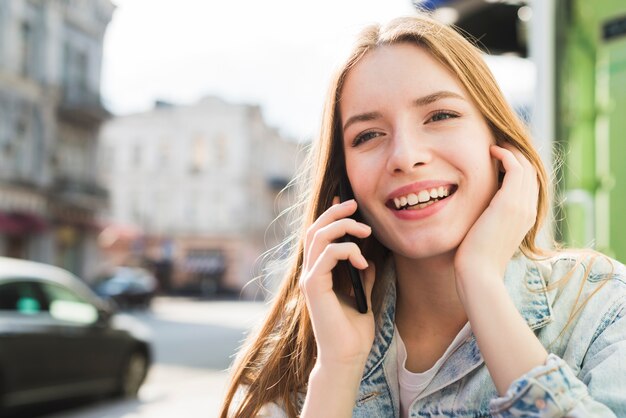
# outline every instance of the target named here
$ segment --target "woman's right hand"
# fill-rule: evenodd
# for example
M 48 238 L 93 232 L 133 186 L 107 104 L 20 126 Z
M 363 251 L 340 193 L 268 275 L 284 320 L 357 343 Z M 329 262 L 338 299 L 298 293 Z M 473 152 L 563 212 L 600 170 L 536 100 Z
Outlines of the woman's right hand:
M 367 238 L 371 233 L 371 227 L 347 217 L 356 212 L 357 206 L 355 199 L 339 204 L 339 199 L 335 198 L 332 205 L 308 228 L 304 246 L 303 270 L 300 279 L 300 287 L 304 294 L 317 344 L 317 356 L 316 367 L 353 369 L 362 371 L 374 339 L 374 318 L 371 308 L 371 295 L 375 277 L 374 263 L 368 264 L 357 245 L 352 242 L 338 242 L 337 240 L 347 234 L 360 238 Z M 360 270 L 369 311 L 365 314 L 359 313 L 355 307 L 354 298 L 333 289 L 332 270 L 340 260 L 347 260 L 355 267 Z

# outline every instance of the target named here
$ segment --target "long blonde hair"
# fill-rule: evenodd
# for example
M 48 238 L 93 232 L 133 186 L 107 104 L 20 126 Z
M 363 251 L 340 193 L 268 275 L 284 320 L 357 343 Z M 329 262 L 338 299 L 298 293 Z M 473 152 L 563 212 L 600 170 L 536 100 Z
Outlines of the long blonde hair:
M 416 16 L 396 19 L 383 26 L 370 26 L 362 32 L 351 54 L 332 80 L 325 104 L 320 135 L 311 149 L 308 176 L 303 184 L 302 202 L 299 206 L 301 223 L 296 233 L 290 263 L 281 287 L 267 317 L 258 332 L 248 340 L 248 345 L 241 351 L 233 369 L 232 378 L 220 416 L 253 417 L 267 402 L 278 402 L 291 418 L 298 415 L 297 394 L 306 391 L 306 384 L 316 358 L 316 346 L 304 298 L 298 284 L 302 268 L 305 230 L 331 205 L 344 169 L 344 162 L 338 105 L 343 84 L 347 74 L 366 53 L 380 46 L 401 43 L 416 44 L 428 52 L 441 64 L 456 75 L 486 120 L 498 144 L 509 143 L 519 149 L 538 171 L 539 193 L 536 222 L 520 245 L 520 251 L 529 256 L 543 254 L 535 244 L 536 236 L 547 212 L 548 198 L 548 177 L 525 126 L 506 102 L 490 71 L 482 59 L 480 50 L 453 29 L 438 22 L 423 13 Z M 371 237 L 365 244 L 366 257 L 378 261 L 384 257 L 385 248 Z M 333 280 L 338 287 L 346 287 L 345 278 L 337 276 Z M 238 389 L 245 386 L 241 399 L 233 402 Z M 373 300 L 381 300 L 375 286 L 373 293 Z M 376 315 L 378 303 L 372 303 Z

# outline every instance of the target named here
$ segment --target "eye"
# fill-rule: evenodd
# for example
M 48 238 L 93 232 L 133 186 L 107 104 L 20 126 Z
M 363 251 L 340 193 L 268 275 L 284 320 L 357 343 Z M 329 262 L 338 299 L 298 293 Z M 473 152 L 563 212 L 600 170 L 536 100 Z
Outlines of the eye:
M 361 144 L 377 137 L 381 135 L 381 133 L 379 132 L 373 131 L 369 131 L 360 134 L 356 136 L 352 143 L 352 146 L 357 146 Z
M 460 115 L 456 113 L 448 111 L 437 111 L 433 114 L 432 114 L 428 120 L 430 122 L 436 122 L 448 119 L 458 118 Z

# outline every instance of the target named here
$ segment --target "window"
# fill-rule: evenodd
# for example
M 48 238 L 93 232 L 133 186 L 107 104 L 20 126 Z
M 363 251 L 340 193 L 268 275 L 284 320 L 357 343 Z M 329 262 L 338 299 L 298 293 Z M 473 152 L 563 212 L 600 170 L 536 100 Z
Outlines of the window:
M 47 311 L 47 305 L 36 283 L 28 281 L 16 281 L 0 285 L 0 311 L 10 311 L 25 315 L 31 315 L 41 313 Z
M 44 37 L 44 11 L 42 5 L 24 1 L 23 18 L 18 27 L 19 35 L 18 47 L 21 54 L 19 64 L 19 70 L 22 76 L 36 80 L 40 80 L 44 74 L 44 69 L 41 65 L 41 56 Z
M 63 79 L 65 91 L 65 99 L 72 103 L 82 103 L 92 99 L 90 90 L 88 77 L 89 71 L 89 59 L 88 55 L 83 48 L 79 48 L 71 42 L 66 42 L 64 46 L 63 71 Z
M 14 153 L 13 158 L 15 166 L 15 171 L 19 178 L 28 178 L 31 172 L 32 154 L 31 145 L 32 145 L 30 128 L 29 111 L 28 106 L 24 105 L 21 110 L 21 113 L 16 121 L 15 130 L 15 139 L 13 143 L 14 149 Z
M 0 68 L 4 67 L 3 66 L 4 60 L 4 43 L 6 26 L 4 17 L 4 13 L 3 9 L 4 5 L 3 3 L 0 3 Z
M 21 74 L 26 77 L 29 76 L 29 70 L 32 65 L 31 59 L 32 61 L 33 37 L 33 33 L 31 25 L 27 22 L 23 22 L 21 26 L 22 49 Z
M 228 162 L 228 140 L 225 135 L 221 134 L 217 138 L 215 142 L 215 147 L 216 147 L 215 151 L 216 163 L 221 167 L 227 166 Z
M 91 324 L 97 321 L 98 317 L 98 312 L 96 308 L 73 292 L 66 288 L 55 284 L 44 283 L 42 287 L 45 295 L 48 298 L 50 315 L 56 319 L 82 324 Z
M 206 141 L 202 135 L 197 135 L 194 139 L 192 144 L 191 155 L 191 159 L 190 172 L 193 174 L 202 172 L 205 168 L 207 163 L 207 158 Z

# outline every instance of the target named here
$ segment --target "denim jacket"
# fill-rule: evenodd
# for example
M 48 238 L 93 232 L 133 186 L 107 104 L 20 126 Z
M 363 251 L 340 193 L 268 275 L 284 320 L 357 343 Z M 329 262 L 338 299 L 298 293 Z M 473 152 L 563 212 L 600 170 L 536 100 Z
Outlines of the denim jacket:
M 499 397 L 473 334 L 447 359 L 419 399 L 412 404 L 409 410 L 410 417 L 617 417 L 626 417 L 626 268 L 614 260 L 600 255 L 591 263 L 589 255 L 560 254 L 554 258 L 543 261 L 533 261 L 519 255 L 508 264 L 504 280 L 509 294 L 518 310 L 550 354 L 546 363 L 533 369 L 513 382 L 504 396 Z M 394 334 L 395 300 L 395 272 L 393 263 L 389 261 L 380 277 L 385 283 L 385 298 L 377 319 L 375 339 L 365 367 L 352 417 L 399 417 L 399 391 L 397 371 L 397 338 Z M 267 406 L 259 416 L 268 417 L 285 416 L 280 408 L 273 404 Z M 558 288 L 556 283 L 569 277 L 569 282 Z M 300 407 L 305 398 L 301 394 Z M 579 257 L 583 262 L 576 266 Z

